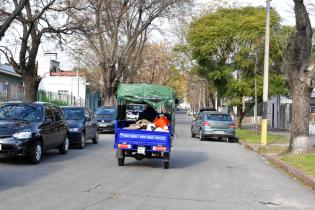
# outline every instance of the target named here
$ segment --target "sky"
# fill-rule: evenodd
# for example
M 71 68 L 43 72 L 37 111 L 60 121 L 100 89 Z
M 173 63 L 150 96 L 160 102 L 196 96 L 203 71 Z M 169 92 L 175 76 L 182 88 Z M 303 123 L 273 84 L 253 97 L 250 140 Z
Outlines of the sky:
M 43 43 L 39 50 L 38 58 L 39 62 L 46 60 L 51 58 L 44 55 L 44 53 L 50 52 L 57 53 L 58 61 L 60 62 L 61 66 L 60 66 L 62 70 L 71 70 L 75 66 L 77 62 L 75 61 L 68 55 L 66 46 L 64 48 L 65 50 L 56 49 L 55 44 L 47 43 Z M 272 0 L 271 5 L 280 15 L 282 19 L 282 24 L 287 25 L 295 25 L 295 19 L 293 9 L 293 0 Z M 244 6 L 250 5 L 251 6 L 261 6 L 266 7 L 266 0 L 225 0 L 230 4 L 234 4 Z M 211 5 L 215 0 L 195 0 L 195 8 L 193 9 L 194 13 L 198 13 Z M 170 33 L 166 33 L 163 35 L 156 33 L 152 33 L 153 40 L 157 40 L 166 41 L 172 42 L 172 37 L 170 37 Z M 166 30 L 172 30 L 171 24 L 167 24 L 166 25 L 165 22 L 160 24 L 167 28 Z M 310 16 L 312 24 L 315 28 L 315 11 L 313 16 Z M 307 0 L 309 1 L 315 4 L 315 0 Z M 4 62 L 3 55 L 1 61 Z M 52 59 L 55 57 L 51 57 Z
M 293 4 L 294 6 L 293 0 L 271 0 L 271 7 L 277 11 L 280 15 L 282 18 L 282 24 L 289 25 L 295 25 L 295 18 L 293 8 Z M 225 0 L 230 4 L 236 3 L 238 5 L 248 6 L 246 5 L 254 6 L 266 6 L 266 0 Z M 204 7 L 210 4 L 214 0 L 195 0 L 197 6 L 202 7 Z M 313 26 L 315 26 L 315 11 L 313 16 L 312 14 L 310 17 Z M 309 2 L 315 4 L 315 0 L 305 0 L 305 2 Z

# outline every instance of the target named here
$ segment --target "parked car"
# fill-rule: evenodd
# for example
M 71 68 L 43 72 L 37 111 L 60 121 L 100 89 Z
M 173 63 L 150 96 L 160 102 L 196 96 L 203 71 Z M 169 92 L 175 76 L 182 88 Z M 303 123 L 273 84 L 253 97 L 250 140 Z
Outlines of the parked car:
M 198 119 L 199 116 L 202 112 L 207 111 L 216 111 L 216 109 L 211 107 L 203 107 L 199 109 L 198 113 L 193 114 L 193 121 L 197 119 Z
M 88 140 L 92 140 L 93 144 L 97 144 L 99 140 L 99 137 L 97 129 L 97 122 L 92 111 L 85 107 L 66 106 L 62 107 L 61 107 L 64 113 L 65 118 L 67 122 L 69 129 L 69 134 L 70 144 L 78 144 L 78 145 L 80 149 L 84 149 L 85 145 Z
M 217 112 L 211 112 L 205 111 L 200 113 L 198 119 L 194 120 L 191 127 L 191 136 L 194 137 L 199 134 L 199 138 L 201 141 L 208 137 L 215 137 L 220 139 L 225 138 L 227 138 L 229 142 L 236 142 L 238 141 L 236 137 L 235 136 L 235 124 L 230 114 L 226 114 Z
M 131 105 L 127 105 L 126 115 L 126 119 L 128 120 L 132 120 L 136 121 L 139 117 L 140 112 L 143 112 L 144 110 L 144 105 L 142 104 L 129 104 Z
M 98 131 L 103 132 L 109 132 L 114 133 L 115 131 L 115 127 L 116 111 L 116 107 L 112 106 L 104 106 L 98 108 L 95 113 L 98 127 Z
M 0 106 L 0 155 L 15 156 L 27 156 L 30 162 L 34 164 L 38 164 L 42 157 L 43 152 L 49 149 L 57 148 L 61 154 L 66 154 L 69 148 L 68 127 L 60 108 L 51 104 L 38 102 L 34 103 L 18 102 L 8 102 Z

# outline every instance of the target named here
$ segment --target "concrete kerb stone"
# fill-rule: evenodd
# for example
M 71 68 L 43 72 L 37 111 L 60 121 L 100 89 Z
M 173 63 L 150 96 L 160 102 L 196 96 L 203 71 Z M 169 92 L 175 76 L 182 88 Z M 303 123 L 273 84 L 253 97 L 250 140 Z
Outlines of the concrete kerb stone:
M 306 185 L 307 185 L 313 189 L 314 191 L 315 189 L 315 179 L 312 177 L 306 174 L 302 171 L 288 164 L 277 157 L 268 155 L 261 152 L 260 152 L 258 148 L 241 140 L 239 140 L 239 144 L 240 144 L 249 149 L 256 152 L 257 153 L 263 157 L 268 161 L 272 163 L 283 170 L 287 173 L 296 178 L 300 180 Z

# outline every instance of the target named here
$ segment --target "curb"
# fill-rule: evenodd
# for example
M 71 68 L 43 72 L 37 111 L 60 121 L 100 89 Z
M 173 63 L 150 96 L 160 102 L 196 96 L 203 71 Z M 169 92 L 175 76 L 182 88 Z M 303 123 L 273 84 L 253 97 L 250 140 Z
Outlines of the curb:
M 257 153 L 263 157 L 268 161 L 272 163 L 278 167 L 279 168 L 283 170 L 287 173 L 303 182 L 304 184 L 309 186 L 310 187 L 314 190 L 315 190 L 315 179 L 302 171 L 288 164 L 275 156 L 272 156 L 261 153 L 257 148 L 241 140 L 239 140 L 239 144 L 240 144 L 249 149 Z

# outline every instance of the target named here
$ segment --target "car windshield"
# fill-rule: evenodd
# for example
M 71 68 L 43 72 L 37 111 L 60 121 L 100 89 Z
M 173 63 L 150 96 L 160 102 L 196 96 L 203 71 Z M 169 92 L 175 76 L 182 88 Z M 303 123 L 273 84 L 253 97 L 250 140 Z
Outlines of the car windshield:
M 232 119 L 231 115 L 223 114 L 208 114 L 207 116 L 207 120 L 214 121 L 232 121 Z
M 37 121 L 41 119 L 41 117 L 40 110 L 35 106 L 23 104 L 8 104 L 0 106 L 0 120 L 18 120 Z
M 83 109 L 79 109 L 75 108 L 74 109 L 70 108 L 65 108 L 64 110 L 63 108 L 64 115 L 66 120 L 83 120 L 84 118 L 84 114 Z
M 116 109 L 114 108 L 98 108 L 95 113 L 96 113 L 96 117 L 103 118 L 113 118 L 116 114 Z
M 142 105 L 127 105 L 127 111 L 138 112 L 142 112 L 144 110 L 144 106 Z

